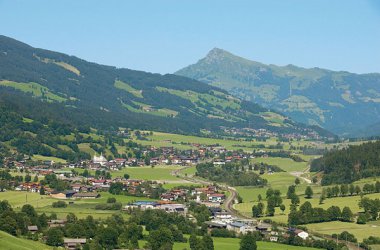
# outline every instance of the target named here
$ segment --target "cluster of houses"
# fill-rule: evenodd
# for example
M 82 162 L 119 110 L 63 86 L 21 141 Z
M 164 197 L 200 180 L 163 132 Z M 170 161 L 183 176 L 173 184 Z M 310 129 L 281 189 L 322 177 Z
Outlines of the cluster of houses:
M 284 238 L 289 237 L 289 232 L 292 232 L 299 237 L 305 240 L 309 237 L 308 233 L 302 230 L 294 228 L 289 228 L 287 233 L 286 231 L 280 232 L 277 230 L 273 230 L 271 224 L 262 221 L 251 219 L 241 219 L 234 217 L 229 213 L 223 210 L 219 207 L 209 207 L 212 216 L 210 221 L 205 222 L 207 226 L 209 231 L 216 229 L 226 229 L 234 232 L 237 234 L 246 234 L 249 232 L 259 232 L 266 240 L 274 242 L 278 242 L 280 237 Z
M 87 243 L 87 239 L 85 238 L 64 238 L 64 245 L 65 249 L 73 250 L 78 249 L 78 246 L 83 246 Z M 68 221 L 64 220 L 51 220 L 49 221 L 48 222 L 48 227 L 50 228 L 59 227 L 63 227 L 66 223 Z M 39 229 L 38 226 L 34 225 L 32 225 L 27 227 L 29 233 L 33 234 L 37 233 Z
M 220 204 L 224 202 L 225 198 L 226 198 L 224 193 L 219 192 L 217 187 L 215 186 L 209 186 L 205 187 L 198 187 L 190 190 L 190 189 L 181 188 L 179 189 L 173 189 L 169 191 L 162 194 L 161 193 L 160 199 L 164 201 L 168 201 L 189 200 L 195 200 L 196 202 L 205 204 L 212 203 Z

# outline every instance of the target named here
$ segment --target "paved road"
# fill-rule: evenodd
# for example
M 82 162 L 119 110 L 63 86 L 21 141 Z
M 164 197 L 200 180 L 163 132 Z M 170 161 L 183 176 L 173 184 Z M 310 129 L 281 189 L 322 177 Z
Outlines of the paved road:
M 237 199 L 238 195 L 238 194 L 235 188 L 225 185 L 218 185 L 225 191 L 229 191 L 230 195 L 227 198 L 224 203 L 225 209 L 228 212 L 232 215 L 238 218 L 245 219 L 252 219 L 245 216 L 241 215 L 238 211 L 233 208 L 233 204 L 235 204 L 235 200 Z M 185 167 L 178 169 L 174 170 L 171 174 L 175 176 L 178 176 L 183 179 L 190 182 L 197 183 L 204 185 L 213 185 L 213 183 L 209 181 L 207 181 L 203 179 L 197 178 L 193 176 L 185 176 L 180 172 L 184 170 L 191 167 L 192 166 L 185 166 Z

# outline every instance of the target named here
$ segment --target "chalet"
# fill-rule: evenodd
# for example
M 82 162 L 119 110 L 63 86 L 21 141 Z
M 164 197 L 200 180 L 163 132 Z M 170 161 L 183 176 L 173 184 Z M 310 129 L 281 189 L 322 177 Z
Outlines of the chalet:
M 115 161 L 114 162 L 119 166 L 124 166 L 126 161 L 128 161 L 126 159 L 122 158 L 117 158 L 113 160 Z
M 217 159 L 213 161 L 213 164 L 216 165 L 225 165 L 226 162 L 225 161 L 220 159 Z
M 309 236 L 309 234 L 308 233 L 304 231 L 299 229 L 295 229 L 294 232 L 296 235 L 304 240 L 306 240 Z
M 125 206 L 124 210 L 126 210 L 130 208 L 137 208 L 142 210 L 153 209 L 159 204 L 157 202 L 149 201 L 136 201 L 136 202 L 129 204 Z
M 106 180 L 102 180 L 95 179 L 91 180 L 92 185 L 95 186 L 102 186 L 106 184 Z
M 27 228 L 29 232 L 33 234 L 37 232 L 38 232 L 38 227 L 35 225 L 31 225 L 33 226 L 28 226 Z
M 256 225 L 256 229 L 262 233 L 267 234 L 265 233 L 270 233 L 271 231 L 271 225 L 266 223 L 258 223 L 260 224 Z
M 180 158 L 178 157 L 173 157 L 172 160 L 171 159 L 173 165 L 180 165 L 182 162 Z
M 62 227 L 66 224 L 66 220 L 50 220 L 48 223 L 48 227 L 50 228 L 57 227 Z
M 87 242 L 86 238 L 78 238 L 74 239 L 68 238 L 64 238 L 64 245 L 66 249 L 74 250 L 79 248 L 77 247 L 83 246 Z
M 73 198 L 86 199 L 95 199 L 100 197 L 100 194 L 98 193 L 93 192 L 91 193 L 75 193 L 73 196 Z
M 252 232 L 256 231 L 255 228 L 242 222 L 235 221 L 227 225 L 227 229 L 235 232 L 239 234 L 247 234 L 248 232 Z
M 72 190 L 76 192 L 80 192 L 82 188 L 83 185 L 81 184 L 72 184 L 71 187 Z
M 191 157 L 180 157 L 180 160 L 182 164 L 196 164 L 198 161 L 198 159 Z
M 186 206 L 182 204 L 162 204 L 158 206 L 155 208 L 163 210 L 170 213 L 175 212 L 182 214 L 186 214 L 187 210 Z
M 60 199 L 68 199 L 73 197 L 73 196 L 76 192 L 72 190 L 68 190 L 70 191 L 54 191 L 50 193 L 50 197 Z
M 216 213 L 221 212 L 222 212 L 222 209 L 219 207 L 210 207 L 208 208 L 212 216 L 215 216 Z
M 125 165 L 132 166 L 138 165 L 137 164 L 137 159 L 135 158 L 128 158 L 128 159 L 125 163 Z
M 155 165 L 159 164 L 160 160 L 157 156 L 156 158 L 152 158 L 150 159 L 150 163 L 151 165 Z
M 272 242 L 277 242 L 278 240 L 278 236 L 277 236 L 271 235 L 273 236 L 270 236 L 269 240 Z
M 216 228 L 221 229 L 225 229 L 227 227 L 226 223 L 213 221 L 206 221 L 205 223 L 209 229 L 213 229 Z
M 222 220 L 222 221 L 226 220 L 230 220 L 232 219 L 232 215 L 230 213 L 226 212 L 222 212 L 224 211 L 220 212 L 216 212 L 214 216 L 215 219 Z
M 225 195 L 220 193 L 215 193 L 213 194 L 209 194 L 208 197 L 208 201 L 211 202 L 215 202 L 222 203 L 224 201 L 225 197 Z
M 161 194 L 160 199 L 166 201 L 173 201 L 178 199 L 178 196 L 176 194 L 169 192 L 167 193 L 165 193 Z

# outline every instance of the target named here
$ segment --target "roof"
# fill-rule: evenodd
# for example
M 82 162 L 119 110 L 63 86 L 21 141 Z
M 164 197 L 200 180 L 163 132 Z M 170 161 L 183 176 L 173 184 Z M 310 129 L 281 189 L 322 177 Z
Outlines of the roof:
M 28 230 L 31 231 L 38 231 L 38 227 L 34 225 L 35 226 L 28 226 Z
M 213 194 L 208 195 L 211 197 L 225 197 L 225 195 L 223 194 L 217 193 L 215 193 Z
M 243 227 L 246 225 L 244 223 L 238 222 L 234 222 L 230 224 L 230 226 L 235 227 L 240 227 L 238 228 Z
M 98 197 L 101 195 L 97 193 L 76 193 L 72 196 L 75 197 Z
M 64 238 L 64 242 L 65 244 L 70 243 L 74 243 L 85 244 L 86 242 L 86 238 L 75 238 L 77 239 L 69 238 Z
M 137 201 L 132 204 L 134 205 L 138 205 L 136 206 L 143 205 L 156 205 L 157 203 L 153 201 Z
M 226 225 L 224 224 L 219 223 L 210 221 L 206 221 L 205 224 L 207 224 L 209 226 L 214 227 L 218 227 L 223 228 L 221 227 L 226 227 Z

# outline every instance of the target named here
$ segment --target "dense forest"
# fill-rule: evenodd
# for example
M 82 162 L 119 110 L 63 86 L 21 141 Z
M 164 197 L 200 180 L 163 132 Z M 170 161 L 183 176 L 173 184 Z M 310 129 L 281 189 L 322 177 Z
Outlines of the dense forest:
M 328 152 L 322 157 L 313 161 L 311 165 L 311 171 L 316 172 L 323 171 L 322 185 L 328 185 L 334 183 L 351 183 L 362 178 L 376 176 L 380 176 L 380 140 L 375 142 L 370 142 L 355 146 L 350 146 L 345 149 L 332 151 Z
M 328 132 L 296 123 L 284 117 L 283 125 L 273 125 L 271 121 L 265 119 L 260 113 L 269 111 L 260 106 L 231 96 L 225 91 L 188 78 L 169 74 L 165 75 L 153 74 L 144 72 L 101 65 L 84 61 L 76 57 L 41 49 L 37 49 L 20 42 L 4 36 L 0 36 L 0 100 L 6 103 L 18 104 L 18 108 L 30 115 L 44 116 L 53 119 L 57 118 L 78 125 L 106 129 L 121 127 L 171 132 L 198 134 L 203 129 L 218 132 L 221 126 L 228 127 L 237 127 L 266 128 L 272 131 L 281 133 L 296 132 L 301 134 L 313 131 L 329 136 Z

